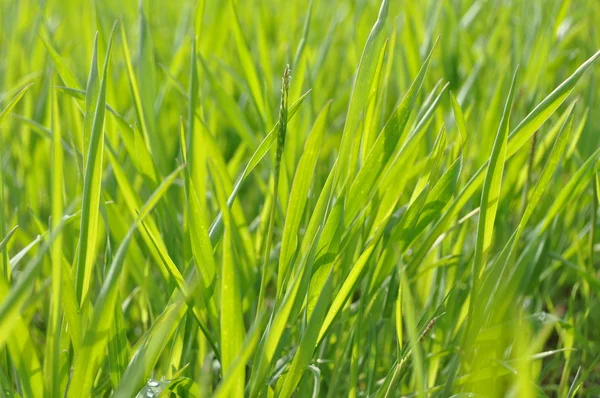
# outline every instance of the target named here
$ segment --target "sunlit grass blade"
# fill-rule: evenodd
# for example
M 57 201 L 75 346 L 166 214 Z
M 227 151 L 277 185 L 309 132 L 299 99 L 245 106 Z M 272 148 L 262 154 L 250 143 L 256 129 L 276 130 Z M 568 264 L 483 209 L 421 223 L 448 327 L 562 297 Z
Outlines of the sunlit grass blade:
M 340 167 L 336 169 L 336 174 L 340 172 L 339 177 L 343 184 L 349 176 L 353 176 L 355 170 L 351 170 L 351 154 L 353 150 L 354 135 L 358 127 L 360 117 L 367 103 L 368 95 L 376 69 L 380 47 L 384 44 L 383 31 L 389 8 L 389 0 L 382 0 L 378 16 L 367 39 L 356 74 L 356 76 L 348 108 L 348 111 L 342 134 L 338 160 Z M 334 180 L 334 186 L 337 186 L 338 180 L 338 176 Z
M 46 48 L 52 59 L 55 67 L 60 77 L 66 86 L 72 87 L 78 89 L 81 87 L 76 78 L 56 49 L 53 46 L 48 35 L 48 33 L 45 29 L 38 31 L 39 37 Z
M 52 292 L 49 315 L 49 320 L 44 367 L 45 385 L 48 396 L 55 396 L 60 395 L 60 376 L 59 369 L 61 317 L 61 310 L 62 294 L 61 290 L 63 262 L 62 243 L 64 238 L 59 234 L 56 238 L 51 248 L 52 278 L 51 286 Z M 51 104 L 52 131 L 53 135 L 52 148 L 52 222 L 52 227 L 57 226 L 63 214 L 63 201 L 64 179 L 63 171 L 64 163 L 60 117 L 56 92 L 53 89 Z
M 298 240 L 297 235 L 301 220 L 302 215 L 303 215 L 310 186 L 322 144 L 330 103 L 328 103 L 319 115 L 306 142 L 304 152 L 298 164 L 293 184 L 284 224 L 278 271 L 278 291 L 281 291 L 286 274 L 293 255 L 296 249 Z
M 81 306 L 86 300 L 90 285 L 92 273 L 94 268 L 97 238 L 99 209 L 101 191 L 104 148 L 104 122 L 107 79 L 108 81 L 108 66 L 110 59 L 112 37 L 111 33 L 103 68 L 103 73 L 100 84 L 90 133 L 90 144 L 87 150 L 82 201 L 82 211 L 78 250 L 75 265 L 75 276 L 76 296 Z
M 236 357 L 243 345 L 245 334 L 242 305 L 242 294 L 239 268 L 236 264 L 233 243 L 233 230 L 236 226 L 232 223 L 226 201 L 226 196 L 223 185 L 217 173 L 213 173 L 217 195 L 224 221 L 223 252 L 220 293 L 221 310 L 220 315 L 220 338 L 222 372 L 226 373 L 233 367 Z M 239 396 L 244 394 L 245 378 L 245 369 L 241 368 L 238 373 L 231 376 L 235 381 L 231 391 L 231 396 Z
M 92 53 L 92 57 L 89 74 L 86 86 L 85 97 L 85 109 L 83 135 L 83 146 L 82 150 L 83 158 L 83 163 L 86 164 L 87 156 L 88 156 L 87 149 L 89 146 L 97 104 L 99 96 L 100 83 L 98 73 L 97 58 L 98 35 L 96 32 Z
M 42 378 L 41 365 L 34 346 L 26 320 L 18 313 L 12 316 L 10 321 L 11 325 L 9 330 L 3 328 L 3 333 L 8 333 L 2 340 L 2 345 L 5 340 L 7 349 L 13 363 L 16 374 L 21 380 L 22 393 L 27 396 L 40 397 L 44 397 L 44 379 Z M 15 295 L 9 294 L 9 287 L 3 275 L 0 278 L 0 297 L 4 300 L 15 299 Z
M 509 125 L 512 105 L 514 97 L 515 86 L 517 77 L 517 72 L 515 72 L 512 81 L 494 143 L 482 190 L 478 223 L 476 244 L 471 276 L 472 280 L 470 307 L 470 314 L 472 314 L 476 304 L 479 285 L 478 281 L 480 277 L 487 253 L 491 244 L 492 237 L 496 215 L 500 198 L 501 187 L 507 148 Z
M 237 5 L 233 0 L 229 0 L 231 17 L 230 20 L 230 25 L 233 31 L 237 52 L 239 59 L 245 75 L 246 81 L 250 90 L 251 95 L 259 116 L 265 125 L 269 125 L 272 118 L 270 112 L 267 111 L 267 105 L 263 96 L 263 89 L 260 83 L 259 75 L 256 68 L 246 40 L 244 36 L 237 12 Z
M 252 355 L 255 351 L 258 345 L 267 320 L 266 312 L 264 312 L 256 317 L 255 321 L 246 336 L 243 346 L 240 350 L 229 371 L 223 375 L 222 381 L 214 392 L 213 397 L 218 398 L 226 397 L 230 395 L 232 390 L 239 384 L 239 377 L 240 369 L 246 366 Z
M 210 318 L 215 328 L 218 327 L 217 316 L 217 311 L 215 303 L 215 295 L 217 280 L 217 270 L 216 261 L 213 254 L 213 249 L 208 231 L 208 227 L 206 223 L 206 216 L 198 199 L 198 194 L 188 172 L 186 170 L 186 177 L 187 199 L 189 211 L 189 228 L 190 240 L 196 268 L 203 281 L 206 286 L 202 293 L 207 304 Z M 183 126 L 181 121 L 180 128 L 183 158 L 187 163 L 187 148 L 185 141 Z
M 145 114 L 145 109 L 143 106 L 139 87 L 132 62 L 130 52 L 125 33 L 125 29 L 123 24 L 121 24 L 121 37 L 123 46 L 123 50 L 130 89 L 133 98 L 138 121 L 140 125 L 141 129 L 146 145 L 148 145 L 148 129 Z
M 594 62 L 600 55 L 600 50 L 587 60 L 570 76 L 553 91 L 528 114 L 511 132 L 509 136 L 509 141 L 507 149 L 507 156 L 509 157 L 513 155 L 535 132 L 558 108 L 565 100 L 573 90 L 574 87 L 584 73 Z

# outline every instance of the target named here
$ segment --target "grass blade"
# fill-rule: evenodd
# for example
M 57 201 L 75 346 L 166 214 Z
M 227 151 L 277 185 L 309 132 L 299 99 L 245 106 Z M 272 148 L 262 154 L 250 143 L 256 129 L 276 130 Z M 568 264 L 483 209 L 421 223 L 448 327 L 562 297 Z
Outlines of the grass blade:
M 112 32 L 103 67 L 103 72 L 98 93 L 90 135 L 90 143 L 87 153 L 87 159 L 85 169 L 83 194 L 82 199 L 82 212 L 80 230 L 78 253 L 75 265 L 76 296 L 81 306 L 87 298 L 93 269 L 97 238 L 97 231 L 100 202 L 104 148 L 104 121 L 106 97 L 106 88 L 108 76 L 108 68 L 112 39 Z
M 62 244 L 62 236 L 58 234 L 51 249 L 52 272 L 52 293 L 49 314 L 49 323 L 44 367 L 45 387 L 49 396 L 60 396 L 60 376 L 59 372 L 60 360 L 61 305 L 62 301 L 62 294 L 61 290 L 63 261 Z M 52 130 L 53 134 L 52 149 L 53 164 L 52 171 L 52 228 L 58 224 L 63 214 L 63 201 L 64 179 L 63 171 L 64 159 L 60 119 L 56 91 L 53 91 L 51 104 L 52 120 Z
M 360 117 L 368 100 L 368 95 L 376 69 L 380 49 L 384 42 L 382 33 L 388 13 L 389 7 L 389 0 L 382 0 L 378 16 L 376 21 L 372 28 L 364 48 L 358 68 L 351 96 L 346 120 L 341 140 L 338 160 L 340 167 L 336 169 L 336 174 L 341 173 L 338 177 L 334 178 L 334 186 L 338 185 L 338 178 L 343 182 L 354 172 L 351 168 L 351 155 L 354 141 L 353 137 L 357 130 Z
M 234 225 L 231 220 L 226 202 L 224 188 L 217 173 L 213 173 L 219 203 L 224 220 L 225 228 L 223 240 L 223 255 L 221 275 L 221 312 L 220 316 L 221 346 L 221 357 L 222 373 L 226 373 L 233 367 L 235 360 L 243 345 L 245 334 L 245 329 L 243 317 L 241 284 L 239 278 L 239 269 L 235 266 L 233 240 L 232 236 Z M 244 395 L 245 369 L 241 368 L 238 373 L 230 376 L 235 380 L 231 393 L 232 396 L 240 396 Z
M 306 201 L 321 147 L 328 115 L 331 103 L 328 103 L 321 112 L 315 122 L 308 138 L 306 142 L 304 152 L 299 162 L 292 186 L 289 203 L 286 214 L 281 247 L 278 274 L 278 292 L 282 289 L 286 274 L 294 252 L 297 248 L 298 240 L 297 236 L 302 216 L 304 212 Z
M 21 90 L 9 103 L 6 107 L 0 114 L 0 127 L 4 121 L 20 100 L 25 94 L 33 84 L 34 83 L 30 83 Z

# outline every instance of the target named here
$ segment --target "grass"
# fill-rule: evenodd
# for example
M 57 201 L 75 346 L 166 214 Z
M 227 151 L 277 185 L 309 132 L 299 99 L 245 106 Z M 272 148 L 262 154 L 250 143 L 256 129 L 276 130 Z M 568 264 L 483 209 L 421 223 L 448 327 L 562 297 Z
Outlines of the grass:
M 466 1 L 213 1 L 0 1 L 0 394 L 7 397 L 304 396 L 394 397 L 398 396 L 581 397 L 600 396 L 600 302 L 598 221 L 600 150 L 597 81 L 600 76 L 599 4 L 596 0 Z

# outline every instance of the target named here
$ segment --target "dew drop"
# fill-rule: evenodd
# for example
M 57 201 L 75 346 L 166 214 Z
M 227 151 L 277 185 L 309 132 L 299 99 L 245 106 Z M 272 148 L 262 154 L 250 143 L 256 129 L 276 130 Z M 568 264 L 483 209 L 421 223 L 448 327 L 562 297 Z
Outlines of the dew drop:
M 546 319 L 546 313 L 544 312 L 540 312 L 538 315 L 538 317 L 539 321 L 544 322 Z

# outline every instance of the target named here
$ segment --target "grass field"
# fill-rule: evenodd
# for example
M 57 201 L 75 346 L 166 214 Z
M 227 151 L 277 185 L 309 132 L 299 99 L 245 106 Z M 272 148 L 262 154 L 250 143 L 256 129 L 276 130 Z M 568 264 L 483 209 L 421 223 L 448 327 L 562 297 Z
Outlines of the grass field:
M 597 230 L 600 193 L 600 2 L 596 0 L 245 0 L 120 0 L 0 0 L 0 396 L 5 397 L 261 397 L 600 397 L 600 234 Z

